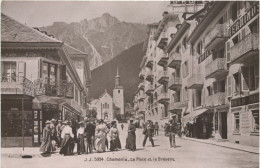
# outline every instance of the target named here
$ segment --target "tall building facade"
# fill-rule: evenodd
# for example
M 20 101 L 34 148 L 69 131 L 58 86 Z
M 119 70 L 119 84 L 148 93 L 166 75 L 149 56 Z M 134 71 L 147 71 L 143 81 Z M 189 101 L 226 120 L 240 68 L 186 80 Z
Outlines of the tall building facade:
M 189 2 L 181 3 L 183 2 L 173 3 L 171 2 L 167 7 L 167 11 L 164 12 L 162 20 L 158 23 L 148 25 L 149 29 L 148 34 L 148 38 L 144 46 L 146 53 L 144 57 L 140 66 L 141 70 L 139 76 L 142 81 L 139 86 L 137 92 L 134 103 L 137 113 L 141 114 L 145 120 L 151 120 L 158 123 L 162 125 L 175 115 L 177 115 L 169 112 L 170 96 L 171 91 L 168 87 L 169 79 L 174 70 L 168 68 L 168 61 L 169 57 L 165 50 L 166 46 L 170 43 L 170 41 L 175 35 L 179 27 L 186 17 L 198 11 L 203 8 L 204 4 L 202 3 L 187 3 Z
M 4 147 L 14 147 L 23 145 L 22 137 L 24 137 L 24 146 L 38 146 L 42 140 L 42 133 L 46 120 L 56 119 L 77 121 L 81 120 L 85 117 L 87 108 L 86 101 L 88 98 L 88 88 L 91 82 L 90 72 L 86 53 L 80 52 L 85 56 L 83 65 L 85 68 L 82 74 L 85 78 L 85 83 L 81 82 L 80 77 L 81 75 L 77 72 L 75 67 L 72 63 L 73 52 L 79 52 L 79 51 L 57 40 L 45 32 L 41 32 L 32 28 L 26 26 L 3 14 L 1 16 L 2 21 L 1 32 L 1 84 L 1 118 L 2 124 L 1 145 Z
M 162 111 L 152 119 L 149 108 L 145 109 L 145 120 L 150 119 L 154 121 L 164 121 L 162 116 L 169 118 L 174 118 L 181 126 L 182 131 L 188 136 L 196 138 L 213 138 L 219 141 L 228 141 L 245 145 L 258 146 L 259 140 L 259 2 L 246 1 L 231 2 L 227 1 L 219 2 L 207 2 L 203 8 L 193 14 L 184 14 L 180 24 L 176 24 L 176 30 L 169 41 L 165 42 L 161 40 L 155 42 L 156 54 L 153 63 L 153 73 L 154 89 L 149 93 L 153 93 L 153 98 Z M 144 67 L 148 63 L 148 56 L 146 55 L 140 67 Z M 160 28 L 163 21 L 153 27 L 156 33 Z M 152 49 L 148 40 L 147 51 Z M 139 76 L 142 78 L 144 68 L 142 68 Z M 138 108 L 138 99 L 134 102 Z M 161 68 L 155 66 L 157 63 Z

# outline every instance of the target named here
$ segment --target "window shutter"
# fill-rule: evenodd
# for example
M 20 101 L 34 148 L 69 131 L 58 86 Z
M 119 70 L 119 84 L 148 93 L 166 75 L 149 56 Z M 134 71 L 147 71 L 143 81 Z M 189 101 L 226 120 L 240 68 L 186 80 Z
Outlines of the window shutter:
M 230 42 L 227 42 L 226 45 L 226 59 L 227 61 L 225 62 L 229 63 L 231 61 L 230 54 Z
M 66 71 L 66 65 L 60 65 L 60 78 L 61 80 L 65 80 L 66 81 L 67 80 Z
M 26 77 L 26 73 L 25 75 L 26 71 L 26 66 L 25 62 L 21 61 L 19 61 L 18 64 L 18 77 Z
M 213 95 L 214 94 L 218 93 L 217 82 L 213 82 L 213 93 L 214 91 Z
M 241 76 L 242 92 L 248 92 L 249 90 L 249 86 L 248 88 L 249 84 L 249 67 L 241 67 L 242 71 Z
M 201 99 L 201 105 L 204 106 L 205 98 L 205 89 L 202 89 L 201 94 L 202 98 Z M 199 98 L 199 97 L 198 96 L 198 98 Z
M 232 97 L 232 76 L 227 76 L 227 97 Z

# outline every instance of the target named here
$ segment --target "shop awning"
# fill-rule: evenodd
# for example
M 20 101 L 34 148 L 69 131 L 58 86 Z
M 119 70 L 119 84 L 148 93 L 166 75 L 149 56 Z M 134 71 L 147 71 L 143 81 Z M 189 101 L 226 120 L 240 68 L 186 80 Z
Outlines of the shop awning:
M 208 110 L 209 109 L 202 108 L 204 109 L 199 109 L 194 111 L 187 115 L 182 118 L 182 121 L 185 123 L 191 121 L 193 121 L 195 117 L 196 117 L 202 114 Z

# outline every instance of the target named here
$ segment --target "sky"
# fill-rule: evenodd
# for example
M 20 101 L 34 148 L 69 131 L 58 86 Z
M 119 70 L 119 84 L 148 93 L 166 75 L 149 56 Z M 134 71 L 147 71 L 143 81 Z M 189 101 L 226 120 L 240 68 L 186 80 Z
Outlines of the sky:
M 88 19 L 89 20 L 93 18 L 100 17 L 104 13 L 109 13 L 113 16 L 117 17 L 121 21 L 140 23 L 144 23 L 144 24 L 157 22 L 162 18 L 162 14 L 167 8 L 169 1 L 104 1 L 62 1 L 21 1 L 4 1 L 1 5 L 1 9 L 3 13 L 20 22 L 29 26 L 34 27 L 38 27 L 51 25 L 54 22 L 64 22 L 69 23 L 74 22 L 78 22 L 84 19 Z

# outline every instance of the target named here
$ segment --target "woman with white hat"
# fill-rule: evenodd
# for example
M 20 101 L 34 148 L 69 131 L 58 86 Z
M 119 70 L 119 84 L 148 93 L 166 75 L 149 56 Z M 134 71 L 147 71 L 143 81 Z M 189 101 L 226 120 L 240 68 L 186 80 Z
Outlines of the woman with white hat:
M 68 122 L 64 122 L 65 124 L 65 126 L 61 134 L 61 138 L 63 138 L 60 151 L 60 154 L 69 155 L 71 155 L 70 145 L 71 145 L 72 138 L 74 138 L 74 134 L 72 133 L 72 129 L 68 124 Z
M 43 135 L 42 142 L 40 148 L 40 152 L 43 152 L 45 154 L 50 153 L 52 148 L 51 136 L 52 134 L 50 126 L 51 122 L 47 120 L 46 123 L 45 121 L 46 126 L 43 130 Z

